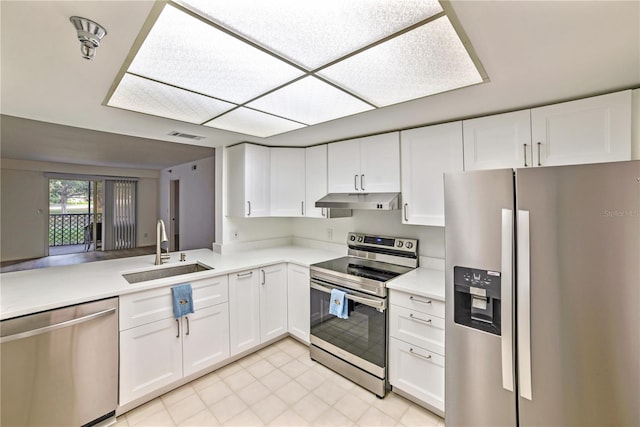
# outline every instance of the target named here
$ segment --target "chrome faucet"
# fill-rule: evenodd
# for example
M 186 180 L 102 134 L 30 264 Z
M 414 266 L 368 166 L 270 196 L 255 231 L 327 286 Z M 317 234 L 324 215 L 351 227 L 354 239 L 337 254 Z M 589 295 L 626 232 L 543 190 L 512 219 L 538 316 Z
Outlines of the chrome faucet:
M 163 260 L 167 260 L 171 258 L 168 252 L 168 247 L 167 249 L 167 253 L 164 254 L 162 253 L 161 242 L 168 242 L 168 240 L 164 223 L 161 218 L 157 221 L 156 232 L 156 252 L 155 265 L 161 265 L 163 262 Z

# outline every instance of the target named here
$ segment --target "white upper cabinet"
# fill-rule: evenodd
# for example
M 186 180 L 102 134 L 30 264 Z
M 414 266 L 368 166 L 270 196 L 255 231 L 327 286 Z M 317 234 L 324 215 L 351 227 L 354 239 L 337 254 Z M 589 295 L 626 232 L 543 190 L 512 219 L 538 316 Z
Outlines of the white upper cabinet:
M 399 132 L 394 132 L 328 144 L 328 193 L 387 192 L 400 192 L 400 165 Z
M 305 149 L 305 184 L 306 190 L 304 210 L 304 215 L 307 217 L 321 218 L 326 216 L 326 209 L 315 207 L 315 202 L 327 194 L 327 144 L 311 147 Z
M 406 224 L 437 226 L 444 226 L 444 186 L 443 177 L 444 173 L 463 171 L 462 122 L 454 122 L 445 124 L 413 129 L 401 132 L 402 188 L 403 212 L 402 222 Z
M 526 110 L 463 121 L 465 170 L 533 167 L 593 163 L 629 160 L 631 156 L 631 90 L 620 92 Z
M 464 167 L 466 171 L 474 170 L 508 168 L 528 167 L 532 165 L 531 125 L 530 110 L 524 110 L 463 121 L 464 157 Z
M 306 157 L 304 148 L 271 148 L 270 157 L 270 175 L 271 179 L 270 186 L 270 202 L 271 216 L 298 217 L 304 216 L 305 206 L 305 169 Z
M 227 216 L 242 217 L 261 217 L 270 215 L 270 152 L 270 148 L 251 144 L 240 144 L 235 146 L 227 148 L 225 152 L 226 156 Z
M 537 108 L 531 109 L 532 137 L 535 166 L 548 166 L 572 164 L 594 163 L 627 160 L 631 159 L 631 89 L 620 92 Z

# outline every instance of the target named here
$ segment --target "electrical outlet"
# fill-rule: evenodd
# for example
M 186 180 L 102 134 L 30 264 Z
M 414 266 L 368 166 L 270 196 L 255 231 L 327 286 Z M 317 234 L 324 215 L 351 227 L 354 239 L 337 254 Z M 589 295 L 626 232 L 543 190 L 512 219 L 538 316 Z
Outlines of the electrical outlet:
M 332 228 L 328 228 L 327 231 L 327 239 L 329 240 L 333 240 L 333 230 Z
M 232 237 L 231 235 L 232 240 L 239 240 L 239 232 L 237 229 L 232 231 Z

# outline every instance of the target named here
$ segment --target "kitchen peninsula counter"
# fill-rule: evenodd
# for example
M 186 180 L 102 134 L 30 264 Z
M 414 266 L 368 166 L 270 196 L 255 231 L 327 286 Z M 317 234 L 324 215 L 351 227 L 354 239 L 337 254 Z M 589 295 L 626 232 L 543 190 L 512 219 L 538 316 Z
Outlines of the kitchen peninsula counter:
M 176 283 L 176 277 L 183 283 L 199 279 L 218 276 L 284 262 L 298 264 L 304 266 L 342 256 L 346 250 L 331 250 L 311 248 L 303 246 L 282 246 L 270 248 L 231 253 L 221 255 L 209 249 L 200 249 L 171 253 L 171 258 L 161 266 L 154 266 L 155 254 L 72 265 L 5 273 L 0 274 L 0 320 L 21 316 L 52 309 L 171 285 Z M 185 264 L 192 264 L 197 262 L 213 268 L 210 270 L 164 278 L 133 284 L 129 284 L 122 275 L 128 273 Z M 186 262 L 179 262 L 180 253 L 186 253 Z

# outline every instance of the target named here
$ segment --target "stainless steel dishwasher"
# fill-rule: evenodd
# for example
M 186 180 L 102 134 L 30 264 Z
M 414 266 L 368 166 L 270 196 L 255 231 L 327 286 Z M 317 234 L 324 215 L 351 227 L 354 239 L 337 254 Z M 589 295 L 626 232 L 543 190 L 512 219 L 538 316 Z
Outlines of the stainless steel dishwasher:
M 18 426 L 87 426 L 108 423 L 114 419 L 118 393 L 118 298 L 111 298 L 1 321 L 0 327 L 1 387 L 1 410 L 0 423 L 3 427 Z

